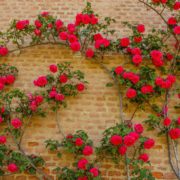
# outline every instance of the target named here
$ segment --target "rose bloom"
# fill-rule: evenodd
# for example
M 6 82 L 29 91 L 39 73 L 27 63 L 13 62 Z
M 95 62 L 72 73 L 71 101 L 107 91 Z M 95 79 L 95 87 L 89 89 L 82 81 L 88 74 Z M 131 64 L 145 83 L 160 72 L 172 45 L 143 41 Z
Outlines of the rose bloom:
M 110 45 L 110 41 L 108 39 L 104 38 L 102 39 L 100 39 L 95 42 L 95 48 L 98 49 L 102 47 L 106 47 L 105 48 L 109 46 Z
M 144 143 L 144 149 L 150 149 L 155 145 L 155 141 L 152 139 L 147 139 Z
M 162 60 L 163 56 L 162 52 L 158 50 L 152 50 L 150 53 L 151 58 L 154 60 Z
M 139 134 L 135 132 L 131 132 L 127 135 L 134 137 L 135 139 L 135 141 L 139 139 Z
M 135 137 L 134 137 L 130 135 L 126 135 L 125 137 L 124 135 L 124 144 L 129 147 L 130 146 L 134 145 L 135 141 L 136 141 Z
M 136 43 L 140 43 L 142 41 L 142 37 L 141 36 L 137 37 L 139 36 L 135 37 L 134 38 L 134 42 Z
M 93 154 L 93 148 L 92 147 L 87 145 L 87 146 L 84 147 L 83 151 L 83 155 L 88 156 Z
M 68 78 L 66 74 L 63 74 L 59 76 L 59 79 L 60 83 L 66 83 L 68 80 Z
M 175 34 L 179 35 L 180 33 L 180 26 L 176 26 L 173 30 Z
M 166 55 L 167 60 L 171 61 L 174 57 L 173 56 L 172 54 L 168 53 Z
M 63 40 L 67 40 L 68 38 L 68 33 L 66 32 L 60 32 L 59 35 L 59 39 Z
M 91 20 L 89 15 L 87 14 L 83 14 L 82 17 L 82 23 L 85 24 L 89 24 Z
M 124 146 L 120 146 L 118 149 L 119 154 L 122 156 L 126 154 L 127 148 L 127 147 L 123 145 Z
M 143 133 L 144 129 L 142 125 L 143 124 L 135 124 L 134 126 L 134 130 L 138 133 L 140 134 Z
M 141 55 L 141 53 L 142 53 L 140 48 L 134 47 L 136 48 L 132 48 L 131 50 L 131 54 L 136 55 Z
M 56 28 L 58 31 L 62 28 L 63 24 L 64 23 L 60 20 L 56 20 L 55 24 Z
M 6 136 L 0 136 L 0 144 L 5 144 L 6 142 Z
M 55 98 L 55 97 L 57 94 L 57 92 L 55 91 L 50 91 L 49 94 L 50 99 L 51 98 Z
M 41 36 L 41 30 L 37 29 L 36 30 L 35 28 L 34 33 L 36 36 Z
M 129 38 L 124 38 L 120 39 L 120 45 L 121 47 L 125 47 L 129 46 L 130 42 Z
M 88 180 L 88 177 L 86 176 L 82 176 L 84 177 L 78 177 L 78 180 Z
M 79 42 L 74 42 L 70 44 L 70 48 L 75 52 L 80 50 L 81 48 L 81 46 Z
M 80 92 L 82 92 L 85 88 L 84 84 L 82 83 L 80 83 L 76 85 L 77 90 Z
M 97 177 L 99 174 L 99 170 L 96 168 L 92 168 L 88 171 L 94 176 L 92 177 Z
M 93 36 L 93 37 L 95 41 L 102 39 L 103 39 L 102 35 L 99 33 L 98 33 Z
M 34 81 L 34 85 L 37 86 L 42 87 L 46 86 L 48 82 L 46 76 L 42 76 L 38 77 L 38 79 Z
M 163 124 L 163 125 L 167 127 L 170 126 L 171 122 L 171 118 L 170 120 L 168 117 L 164 119 Z
M 70 134 L 65 137 L 68 139 L 72 139 L 74 137 L 72 136 L 74 135 Z
M 128 79 L 129 80 L 134 84 L 138 83 L 140 79 L 139 76 L 131 72 L 124 72 L 126 73 L 122 73 L 124 74 L 122 75 L 124 79 Z
M 88 163 L 88 160 L 84 158 L 83 158 L 79 160 L 78 163 L 78 168 L 84 170 L 86 170 L 86 167 Z
M 92 58 L 94 55 L 94 51 L 93 50 L 89 48 L 88 50 L 87 48 L 86 55 L 87 58 Z
M 160 67 L 164 65 L 164 64 L 163 60 L 152 60 L 152 62 L 156 67 Z
M 122 66 L 117 66 L 119 67 L 116 67 L 114 71 L 116 74 L 116 75 L 120 75 L 124 70 Z
M 179 138 L 180 138 L 180 129 L 178 128 L 174 128 L 169 131 L 169 135 L 171 138 L 171 139 L 175 140 Z
M 180 116 L 177 120 L 177 124 L 180 125 Z
M 83 17 L 82 13 L 80 13 L 76 15 L 75 25 L 79 25 L 82 21 L 82 15 Z
M 8 53 L 8 49 L 6 47 L 0 46 L 0 55 L 2 56 L 6 56 Z
M 123 139 L 122 138 L 121 136 L 117 135 L 113 135 L 110 139 L 110 143 L 113 145 L 117 146 L 121 144 L 122 144 Z
M 18 168 L 16 164 L 12 163 L 10 164 L 9 164 L 7 168 L 9 172 L 13 173 L 18 171 Z
M 137 67 L 142 61 L 142 56 L 138 55 L 134 55 L 132 61 Z
M 145 154 L 141 154 L 139 157 L 139 160 L 143 160 L 141 161 L 147 162 L 149 160 L 149 156 L 148 155 L 144 153 Z
M 15 79 L 14 75 L 7 75 L 6 78 L 6 84 L 13 84 L 15 80 Z
M 25 29 L 29 24 L 29 20 L 21 20 L 17 22 L 16 25 L 16 29 L 21 30 Z
M 172 84 L 176 82 L 176 76 L 170 74 L 170 75 L 167 76 L 167 80 L 169 80 Z
M 168 24 L 171 25 L 176 25 L 177 23 L 177 21 L 175 17 L 170 17 L 168 20 Z
M 56 73 L 58 69 L 57 66 L 58 65 L 53 64 L 49 66 L 49 70 L 53 73 Z
M 141 90 L 142 94 L 146 94 L 154 92 L 153 87 L 150 85 L 145 85 L 141 87 Z
M 62 101 L 66 98 L 65 97 L 63 94 L 57 93 L 55 97 L 56 100 L 58 101 Z
M 41 104 L 43 101 L 43 96 L 39 95 L 35 96 L 35 101 L 37 105 Z
M 49 16 L 49 12 L 45 11 L 41 13 L 41 16 L 45 17 Z
M 35 20 L 34 25 L 35 23 L 36 28 L 41 28 L 42 27 L 42 23 L 38 20 Z
M 22 125 L 22 121 L 20 119 L 16 118 L 11 120 L 11 124 L 15 129 L 19 129 Z
M 83 141 L 81 138 L 76 138 L 75 143 L 76 146 L 82 146 L 84 142 Z
M 4 122 L 3 121 L 3 119 L 0 115 L 0 123 Z
M 126 93 L 126 97 L 130 99 L 133 98 L 135 98 L 137 95 L 136 89 L 135 91 L 133 88 L 129 88 Z
M 93 15 L 91 18 L 90 22 L 93 26 L 94 25 L 98 23 L 98 18 Z
M 0 83 L 0 90 L 3 90 L 4 88 L 4 84 Z
M 70 34 L 69 36 L 68 34 L 68 41 L 71 43 L 77 42 L 78 40 L 78 39 L 74 34 Z
M 139 24 L 137 27 L 137 31 L 140 33 L 146 32 L 145 31 L 145 26 L 143 24 Z
M 75 28 L 76 28 L 75 24 L 68 24 L 67 28 L 70 33 L 74 33 L 75 32 Z
M 54 24 L 50 23 L 46 26 L 51 29 L 53 26 L 53 25 Z
M 180 8 L 180 2 L 175 2 L 175 3 L 173 7 L 174 10 L 179 10 Z

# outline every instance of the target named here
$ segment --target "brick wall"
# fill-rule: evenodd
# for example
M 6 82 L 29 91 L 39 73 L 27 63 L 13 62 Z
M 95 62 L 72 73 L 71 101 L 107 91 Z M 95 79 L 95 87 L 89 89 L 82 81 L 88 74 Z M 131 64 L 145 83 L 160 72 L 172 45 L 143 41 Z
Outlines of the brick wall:
M 65 133 L 72 133 L 79 129 L 82 129 L 88 132 L 90 137 L 95 141 L 95 146 L 99 143 L 103 130 L 113 125 L 119 121 L 119 102 L 117 96 L 117 91 L 114 87 L 108 88 L 104 85 L 111 80 L 107 74 L 97 65 L 92 62 L 86 60 L 78 54 L 74 54 L 67 48 L 59 46 L 43 45 L 24 50 L 20 55 L 16 53 L 2 59 L 2 62 L 13 64 L 19 69 L 19 76 L 14 86 L 29 91 L 29 87 L 32 87 L 33 81 L 37 76 L 45 74 L 48 70 L 49 64 L 70 61 L 75 69 L 81 69 L 85 74 L 88 82 L 87 89 L 84 93 L 75 98 L 70 98 L 68 102 L 68 107 L 59 111 L 59 116 L 63 129 Z M 76 13 L 81 11 L 85 4 L 85 1 L 79 0 L 69 0 L 67 1 L 59 0 L 0 0 L 0 28 L 3 30 L 7 28 L 11 19 L 33 19 L 40 11 L 47 11 L 59 17 L 66 22 L 72 22 Z M 57 159 L 55 154 L 50 153 L 45 149 L 44 142 L 48 138 L 57 139 L 63 138 L 59 135 L 54 116 L 54 114 L 49 112 L 46 118 L 33 118 L 30 126 L 24 136 L 23 143 L 23 147 L 27 152 L 39 154 L 45 158 L 47 165 L 47 171 L 53 176 L 53 168 L 58 165 L 70 165 L 73 159 L 71 155 L 65 154 L 62 159 Z M 94 8 L 102 17 L 109 16 L 116 18 L 117 22 L 114 28 L 118 30 L 121 35 L 126 35 L 127 31 L 121 28 L 121 21 L 139 22 L 143 23 L 150 27 L 158 24 L 163 27 L 163 24 L 159 24 L 159 19 L 155 17 L 153 12 L 148 11 L 135 0 L 91 0 L 92 4 Z M 154 132 L 146 132 L 146 134 L 156 140 L 156 146 L 149 153 L 151 156 L 151 161 L 153 165 L 152 170 L 157 179 L 176 179 L 168 163 L 167 150 L 165 143 L 165 138 L 156 137 Z M 104 179 L 111 180 L 122 180 L 126 179 L 123 165 L 115 166 L 108 159 L 101 162 L 101 168 Z M 116 55 L 106 57 L 105 62 L 108 67 L 114 67 L 126 61 L 126 57 Z M 3 177 L 3 179 L 11 180 L 15 179 L 19 180 L 36 179 L 35 177 L 23 175 Z M 134 122 L 141 122 L 148 115 L 143 112 L 137 112 Z M 129 105 L 123 112 L 127 120 L 130 116 L 130 114 L 135 107 Z

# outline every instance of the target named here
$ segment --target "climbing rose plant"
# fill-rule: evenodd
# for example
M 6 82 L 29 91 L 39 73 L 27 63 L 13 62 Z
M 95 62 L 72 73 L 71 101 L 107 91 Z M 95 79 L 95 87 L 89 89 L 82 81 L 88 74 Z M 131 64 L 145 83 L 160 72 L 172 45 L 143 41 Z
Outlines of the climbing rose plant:
M 6 123 L 5 133 L 11 134 L 18 149 L 18 152 L 11 149 L 6 144 L 6 137 L 3 133 L 0 137 L 1 157 L 1 175 L 6 174 L 6 170 L 12 173 L 25 171 L 39 175 L 47 179 L 52 179 L 39 166 L 43 166 L 44 162 L 42 158 L 35 155 L 30 155 L 25 153 L 21 146 L 21 141 L 25 130 L 29 123 L 29 119 L 34 115 L 45 116 L 45 109 L 44 104 L 47 102 L 55 113 L 55 118 L 58 124 L 59 132 L 64 138 L 62 142 L 55 140 L 46 140 L 46 147 L 53 151 L 57 151 L 58 158 L 60 157 L 62 148 L 74 154 L 76 161 L 74 169 L 57 167 L 56 171 L 59 179 L 101 179 L 100 172 L 96 165 L 79 156 L 89 156 L 97 151 L 97 159 L 99 155 L 110 156 L 117 164 L 120 160 L 124 161 L 127 171 L 127 179 L 154 179 L 150 170 L 146 168 L 150 158 L 145 151 L 153 147 L 155 143 L 153 139 L 142 136 L 144 127 L 140 124 L 133 125 L 132 121 L 137 111 L 140 110 L 149 111 L 143 107 L 146 103 L 153 111 L 144 122 L 148 125 L 150 131 L 157 128 L 159 135 L 165 135 L 167 139 L 169 162 L 176 176 L 179 178 L 179 173 L 177 144 L 180 137 L 179 118 L 171 118 L 169 114 L 169 101 L 172 94 L 178 91 L 175 85 L 177 81 L 176 78 L 179 54 L 179 36 L 180 32 L 178 11 L 180 7 L 179 1 L 171 0 L 138 0 L 143 4 L 157 14 L 167 26 L 164 30 L 153 28 L 150 33 L 146 33 L 146 27 L 142 24 L 138 24 L 132 25 L 127 22 L 122 23 L 132 30 L 132 35 L 128 37 L 122 37 L 115 40 L 112 38 L 115 32 L 110 26 L 115 20 L 107 16 L 102 22 L 99 18 L 99 15 L 94 13 L 89 2 L 82 12 L 77 14 L 73 23 L 66 25 L 59 19 L 52 16 L 47 12 L 42 12 L 35 20 L 33 24 L 30 24 L 29 20 L 14 20 L 7 31 L 0 33 L 0 56 L 5 56 L 14 51 L 24 49 L 31 46 L 43 44 L 60 44 L 68 46 L 74 52 L 80 52 L 90 60 L 97 64 L 109 74 L 118 90 L 120 102 L 120 123 L 104 131 L 100 146 L 95 150 L 92 142 L 88 137 L 86 133 L 81 130 L 72 135 L 65 135 L 59 122 L 58 111 L 62 106 L 66 107 L 66 101 L 68 96 L 75 96 L 84 90 L 86 82 L 82 71 L 71 71 L 70 63 L 66 63 L 57 65 L 53 64 L 49 66 L 50 74 L 40 76 L 34 80 L 34 85 L 41 89 L 37 92 L 28 94 L 17 89 L 13 90 L 6 89 L 7 85 L 13 84 L 17 75 L 17 68 L 7 65 L 1 65 L 0 72 L 1 105 L 2 103 L 0 123 Z M 105 54 L 112 52 L 120 53 L 131 57 L 126 62 L 112 69 L 108 69 L 103 62 Z M 123 114 L 124 99 L 137 106 L 131 117 L 126 121 Z M 169 47 L 167 41 L 171 36 L 175 42 L 174 47 Z M 13 43 L 17 48 L 11 50 L 8 48 L 9 42 Z M 24 46 L 25 39 L 31 37 L 30 45 Z M 162 107 L 155 101 L 163 97 Z M 131 158 L 129 151 L 132 147 L 136 150 Z M 168 19 L 163 15 L 166 10 L 170 11 Z M 106 85 L 110 87 L 114 84 L 110 82 Z M 172 162 L 173 156 L 176 160 L 175 164 Z M 171 153 L 171 145 L 175 151 Z M 175 106 L 176 110 L 180 106 Z M 12 113 L 16 112 L 16 116 Z

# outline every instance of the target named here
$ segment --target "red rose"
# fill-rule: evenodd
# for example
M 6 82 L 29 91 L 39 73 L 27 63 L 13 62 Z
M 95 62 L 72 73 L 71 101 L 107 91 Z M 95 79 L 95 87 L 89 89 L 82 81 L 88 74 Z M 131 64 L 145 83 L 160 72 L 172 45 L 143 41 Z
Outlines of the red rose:
M 121 136 L 117 135 L 113 135 L 110 139 L 110 143 L 113 145 L 117 146 L 123 143 L 121 142 L 123 141 Z
M 63 40 L 67 40 L 68 38 L 68 33 L 66 32 L 60 32 L 59 35 L 59 39 Z
M 20 119 L 16 118 L 11 120 L 11 124 L 15 129 L 19 129 L 22 125 L 22 121 Z
M 180 129 L 178 128 L 174 128 L 169 131 L 169 136 L 172 137 L 170 138 L 174 140 L 180 138 Z
M 0 144 L 5 144 L 6 142 L 6 136 L 0 136 Z
M 0 91 L 4 89 L 4 84 L 0 83 Z
M 80 138 L 76 138 L 75 143 L 76 146 L 82 146 L 83 144 L 83 140 Z
M 2 115 L 5 111 L 5 108 L 3 106 L 0 110 L 0 112 Z
M 167 118 L 165 118 L 163 122 L 164 126 L 168 127 L 169 125 L 170 127 L 171 122 L 171 118 L 170 120 L 167 116 Z
M 62 27 L 63 25 L 63 22 L 60 20 L 56 20 L 55 25 L 58 32 Z
M 91 58 L 94 56 L 94 51 L 91 49 L 87 49 L 86 53 L 86 57 Z
M 155 144 L 155 141 L 152 139 L 147 139 L 144 143 L 144 149 L 148 149 L 152 148 Z
M 93 154 L 93 148 L 90 146 L 85 146 L 83 150 L 83 155 L 88 156 Z
M 59 79 L 60 83 L 65 83 L 69 80 L 68 79 L 67 75 L 63 74 L 59 76 Z
M 135 90 L 131 88 L 129 88 L 126 93 L 126 97 L 131 99 L 132 98 L 133 98 L 137 96 L 137 94 L 136 90 Z
M 114 71 L 116 74 L 116 75 L 120 75 L 124 70 L 122 66 L 117 66 L 119 67 L 116 67 Z
M 84 84 L 82 83 L 80 83 L 76 85 L 77 90 L 80 92 L 84 90 L 85 88 Z
M 70 44 L 70 48 L 74 51 L 79 51 L 81 48 L 81 46 L 79 42 L 74 42 Z
M 122 156 L 126 154 L 127 148 L 127 147 L 123 145 L 124 146 L 120 146 L 118 149 L 119 154 Z
M 9 172 L 13 173 L 18 171 L 18 168 L 16 164 L 12 163 L 7 166 L 9 167 L 7 167 Z
M 140 48 L 132 48 L 131 50 L 131 54 L 136 55 L 141 55 L 141 51 Z
M 41 13 L 41 16 L 45 17 L 49 16 L 49 12 L 48 12 L 45 11 Z
M 74 137 L 72 136 L 74 135 L 70 134 L 65 137 L 68 139 L 72 139 Z
M 57 93 L 55 97 L 56 100 L 59 101 L 63 101 L 65 98 L 66 97 L 62 94 Z
M 145 26 L 143 24 L 139 24 L 137 27 L 137 31 L 141 33 L 145 32 Z
M 175 34 L 179 35 L 180 33 L 180 26 L 176 26 L 173 30 Z
M 81 14 L 77 14 L 76 17 L 75 25 L 79 25 L 82 21 L 82 18 L 83 14 L 79 13 Z
M 139 76 L 131 72 L 124 72 L 122 76 L 123 76 L 124 79 L 128 79 L 129 80 L 134 84 L 138 83 L 140 79 Z
M 53 25 L 54 24 L 50 23 L 46 26 L 51 29 L 53 26 Z
M 172 75 L 168 75 L 167 80 L 169 80 L 172 84 L 176 82 L 176 76 Z
M 142 56 L 138 55 L 134 55 L 132 61 L 137 67 L 142 61 Z
M 79 160 L 78 163 L 78 168 L 84 170 L 86 170 L 86 167 L 88 163 L 88 160 L 84 158 L 83 158 Z
M 150 53 L 151 58 L 154 60 L 162 60 L 163 56 L 162 52 L 161 52 L 157 50 L 152 50 Z
M 84 177 L 78 177 L 78 180 L 88 180 L 88 177 L 86 176 L 82 176 Z
M 13 84 L 15 80 L 15 79 L 14 75 L 7 75 L 6 78 L 6 83 L 9 84 Z
M 36 30 L 35 28 L 34 33 L 36 36 L 41 36 L 41 30 L 37 29 Z
M 21 30 L 25 29 L 29 24 L 29 20 L 20 20 L 22 21 L 18 21 L 16 24 L 16 29 Z
M 82 17 L 82 23 L 85 24 L 89 24 L 91 20 L 89 15 L 87 14 L 83 14 Z
M 99 170 L 96 168 L 92 168 L 88 171 L 94 176 L 92 177 L 97 177 L 99 174 Z
M 140 43 L 142 41 L 142 37 L 141 36 L 137 37 L 139 36 L 135 37 L 134 38 L 134 42 L 136 43 Z
M 103 39 L 102 35 L 98 33 L 93 36 L 93 37 L 95 41 L 102 39 Z
M 6 47 L 0 46 L 0 55 L 2 56 L 6 56 L 8 53 L 8 49 Z
M 166 54 L 167 60 L 169 60 L 170 61 L 174 58 L 172 54 L 168 53 Z
M 168 24 L 171 25 L 176 25 L 177 23 L 177 21 L 175 17 L 170 17 L 168 20 Z
M 130 135 L 126 135 L 125 137 L 124 135 L 124 144 L 129 147 L 130 146 L 134 145 L 135 141 L 136 141 L 135 137 Z
M 124 38 L 120 39 L 120 45 L 121 47 L 125 47 L 129 46 L 130 42 L 129 38 Z
M 139 139 L 139 134 L 135 132 L 131 132 L 127 135 L 134 137 L 135 139 L 135 141 Z
M 166 4 L 168 0 L 161 0 L 162 5 L 163 4 Z
M 57 94 L 57 92 L 55 91 L 50 91 L 49 94 L 50 99 L 51 98 L 55 98 L 55 97 Z
M 163 82 L 163 79 L 161 77 L 157 77 L 155 80 L 155 84 L 158 86 L 161 86 Z
M 74 34 L 70 34 L 69 36 L 68 34 L 68 41 L 71 43 L 77 42 L 78 40 L 78 39 Z
M 37 86 L 41 87 L 46 86 L 48 82 L 46 76 L 41 76 L 36 80 L 34 81 L 34 85 Z
M 4 122 L 3 121 L 3 119 L 0 115 L 0 123 Z
M 69 32 L 70 33 L 74 33 L 76 29 L 75 30 L 76 26 L 73 24 L 68 24 L 67 28 Z
M 180 2 L 175 2 L 175 3 L 173 7 L 174 10 L 179 10 L 180 8 Z
M 36 111 L 37 109 L 37 105 L 35 101 L 32 101 L 29 108 L 33 111 Z
M 180 116 L 177 120 L 177 124 L 180 125 Z
M 142 94 L 146 94 L 154 92 L 153 87 L 150 85 L 143 85 L 145 86 L 141 87 L 141 90 Z
M 38 20 L 35 20 L 34 25 L 35 23 L 36 28 L 41 28 L 42 27 L 42 23 Z
M 98 18 L 93 15 L 91 18 L 90 22 L 93 26 L 94 25 L 98 23 Z
M 138 133 L 140 134 L 143 133 L 144 129 L 142 125 L 143 124 L 135 124 L 134 126 L 134 130 Z
M 102 39 L 100 39 L 95 42 L 95 48 L 98 49 L 101 47 L 108 47 L 110 45 L 110 41 L 104 38 Z
M 43 101 L 43 96 L 39 95 L 35 96 L 35 101 L 37 105 L 41 104 Z
M 49 70 L 53 73 L 56 73 L 58 69 L 57 66 L 58 65 L 53 64 L 49 66 Z
M 146 154 L 142 154 L 139 156 L 139 160 L 141 160 L 145 162 L 147 162 L 149 160 L 149 156 Z

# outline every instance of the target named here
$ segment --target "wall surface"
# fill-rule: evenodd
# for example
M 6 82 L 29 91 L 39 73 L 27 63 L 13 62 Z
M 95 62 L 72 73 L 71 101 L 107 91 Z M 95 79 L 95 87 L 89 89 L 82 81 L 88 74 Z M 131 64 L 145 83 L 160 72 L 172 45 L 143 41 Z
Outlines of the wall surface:
M 19 70 L 19 76 L 14 86 L 22 89 L 28 92 L 29 88 L 33 86 L 33 80 L 40 75 L 46 74 L 49 65 L 53 63 L 59 63 L 67 61 L 72 62 L 73 69 L 81 69 L 85 74 L 86 79 L 89 83 L 87 86 L 87 90 L 77 97 L 69 99 L 67 108 L 60 111 L 59 116 L 63 129 L 65 133 L 72 133 L 79 129 L 87 131 L 90 137 L 94 140 L 97 146 L 102 135 L 103 130 L 113 125 L 119 121 L 119 101 L 117 97 L 117 91 L 115 87 L 107 88 L 106 83 L 112 81 L 109 77 L 98 65 L 86 60 L 78 54 L 74 54 L 67 48 L 59 46 L 43 45 L 23 50 L 20 55 L 16 53 L 2 59 L 3 62 L 9 63 L 15 65 Z M 8 0 L 0 0 L 0 29 L 4 30 L 8 27 L 9 23 L 12 19 L 28 19 L 33 20 L 37 14 L 43 11 L 49 11 L 50 13 L 59 17 L 66 22 L 73 22 L 76 13 L 81 11 L 85 5 L 85 1 L 81 0 Z M 57 159 L 55 154 L 50 153 L 45 149 L 44 142 L 47 139 L 62 139 L 59 135 L 55 120 L 54 114 L 49 112 L 46 118 L 33 118 L 30 126 L 26 132 L 23 141 L 23 146 L 26 152 L 40 154 L 45 158 L 47 167 L 46 171 L 52 175 L 54 166 L 70 165 L 72 161 L 72 157 L 67 153 L 62 159 Z M 145 24 L 148 28 L 156 25 L 163 27 L 163 24 L 159 24 L 159 19 L 155 17 L 153 12 L 147 11 L 143 5 L 139 4 L 137 0 L 92 0 L 92 5 L 97 12 L 103 17 L 108 15 L 114 18 L 118 21 L 114 26 L 121 36 L 127 35 L 128 31 L 122 27 L 121 21 L 138 22 Z M 153 173 L 157 179 L 165 180 L 176 179 L 168 163 L 167 148 L 165 144 L 166 139 L 162 137 L 156 137 L 155 132 L 146 132 L 146 134 L 156 140 L 156 147 L 150 150 Z M 111 180 L 125 180 L 125 173 L 123 165 L 115 166 L 107 159 L 101 162 L 101 168 L 104 179 Z M 116 55 L 106 57 L 105 62 L 109 68 L 114 67 L 123 63 L 127 58 Z M 3 180 L 21 180 L 36 179 L 34 176 L 20 175 L 3 177 Z M 140 122 L 146 118 L 147 114 L 141 111 L 135 115 L 134 122 Z M 129 105 L 124 110 L 124 114 L 127 120 L 135 107 Z

